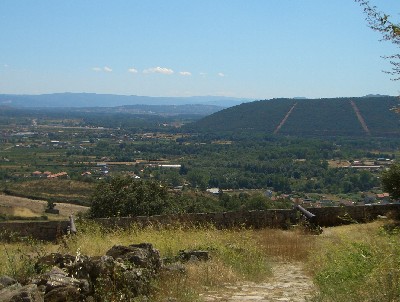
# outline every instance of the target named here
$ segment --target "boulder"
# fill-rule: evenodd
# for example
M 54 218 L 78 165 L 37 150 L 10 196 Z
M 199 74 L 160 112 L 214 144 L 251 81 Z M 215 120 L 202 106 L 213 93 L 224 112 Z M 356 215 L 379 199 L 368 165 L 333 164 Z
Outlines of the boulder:
M 56 302 L 77 301 L 103 301 L 105 296 L 110 293 L 123 297 L 130 301 L 136 297 L 148 294 L 151 288 L 152 281 L 161 268 L 161 262 L 158 250 L 154 249 L 152 245 L 147 243 L 124 246 L 119 245 L 111 248 L 106 255 L 99 257 L 90 257 L 82 255 L 78 257 L 67 254 L 54 253 L 40 258 L 34 266 L 39 275 L 32 279 L 29 285 L 23 286 L 11 278 L 6 276 L 0 277 L 0 302 L 19 301 L 23 302 L 36 301 Z
M 0 290 L 4 288 L 14 284 L 18 282 L 14 279 L 6 275 L 2 275 L 4 276 L 0 276 Z
M 21 286 L 20 284 L 16 283 L 7 287 L 0 291 L 0 302 L 44 302 L 43 293 L 39 291 L 35 284 L 29 284 L 25 286 Z
M 70 265 L 75 262 L 76 258 L 77 257 L 67 254 L 63 255 L 59 253 L 52 253 L 50 254 L 42 257 L 38 259 L 35 265 L 35 270 L 39 273 L 43 272 L 49 268 L 56 266 L 60 268 L 64 268 Z
M 208 261 L 209 259 L 209 253 L 208 251 L 200 250 L 182 250 L 180 251 L 179 252 L 179 256 L 180 260 L 184 262 L 191 261 Z
M 78 301 L 82 300 L 84 296 L 91 293 L 91 288 L 88 280 L 84 279 L 77 279 L 73 277 L 68 276 L 68 273 L 64 270 L 60 268 L 55 266 L 49 271 L 32 280 L 33 283 L 37 285 L 39 289 L 43 291 L 45 295 L 44 297 L 45 301 Z
M 123 261 L 126 261 L 138 267 L 150 269 L 154 270 L 155 272 L 159 271 L 161 266 L 161 262 L 160 258 L 159 251 L 153 248 L 152 244 L 148 243 L 144 243 L 140 244 L 135 244 L 127 246 L 116 245 L 111 248 L 105 255 L 110 256 L 117 260 L 119 259 Z
M 84 301 L 84 297 L 80 292 L 79 288 L 74 286 L 65 286 L 61 287 L 58 287 L 53 289 L 45 294 L 44 299 L 45 302 L 73 302 Z

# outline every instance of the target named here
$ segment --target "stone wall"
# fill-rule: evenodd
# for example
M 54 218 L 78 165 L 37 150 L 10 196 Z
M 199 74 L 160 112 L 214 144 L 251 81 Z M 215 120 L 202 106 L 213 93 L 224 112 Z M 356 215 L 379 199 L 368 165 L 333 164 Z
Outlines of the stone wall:
M 244 227 L 262 228 L 266 227 L 275 228 L 286 228 L 294 222 L 295 216 L 294 210 L 280 209 L 275 210 L 261 211 L 238 211 L 215 213 L 195 213 L 168 215 L 145 216 L 114 218 L 107 218 L 95 219 L 95 221 L 107 227 L 125 227 L 132 224 L 136 224 L 143 227 L 151 225 L 175 225 L 194 226 L 212 224 L 218 228 L 228 228 L 246 226 Z
M 64 234 L 66 234 L 69 228 L 69 221 L 47 221 L 43 222 L 4 222 L 0 223 L 0 232 L 14 232 L 19 234 L 24 237 L 31 237 L 40 240 L 51 241 L 55 241 L 56 239 Z
M 329 207 L 317 208 L 308 208 L 308 210 L 316 216 L 316 223 L 321 226 L 335 226 L 348 223 L 357 222 L 365 222 L 370 221 L 375 219 L 379 216 L 388 216 L 400 218 L 400 204 L 389 204 L 385 205 L 376 205 L 354 206 Z
M 161 225 L 165 226 L 172 225 L 179 225 L 192 226 L 212 224 L 219 228 L 247 227 L 258 228 L 279 228 L 286 229 L 291 225 L 297 223 L 300 213 L 294 210 L 280 209 L 275 210 L 257 211 L 240 211 L 217 213 L 199 213 L 187 214 L 161 215 L 146 217 L 142 216 L 132 217 L 95 219 L 95 221 L 107 227 L 119 227 L 123 228 L 133 224 L 136 224 L 143 227 L 151 225 Z M 312 208 L 306 208 L 312 213 L 316 215 L 316 223 L 321 226 L 335 226 L 355 222 L 366 222 L 376 219 L 379 215 L 384 216 L 390 214 L 393 216 L 400 217 L 400 204 L 390 204 L 388 205 L 354 206 L 334 207 Z M 0 232 L 6 230 L 20 233 L 23 236 L 31 236 L 36 239 L 53 241 L 60 236 L 67 233 L 69 226 L 69 221 L 49 221 L 45 222 L 24 222 L 0 223 Z

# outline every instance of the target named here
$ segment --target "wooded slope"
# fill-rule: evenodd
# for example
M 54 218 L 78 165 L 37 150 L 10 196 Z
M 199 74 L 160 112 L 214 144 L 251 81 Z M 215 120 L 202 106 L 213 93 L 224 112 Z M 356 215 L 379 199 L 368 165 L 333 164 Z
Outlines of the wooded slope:
M 307 99 L 272 99 L 246 103 L 223 110 L 208 116 L 189 126 L 190 130 L 201 132 L 238 131 L 263 132 L 267 134 L 286 135 L 337 136 L 400 136 L 400 116 L 390 109 L 399 104 L 398 97 L 382 97 Z

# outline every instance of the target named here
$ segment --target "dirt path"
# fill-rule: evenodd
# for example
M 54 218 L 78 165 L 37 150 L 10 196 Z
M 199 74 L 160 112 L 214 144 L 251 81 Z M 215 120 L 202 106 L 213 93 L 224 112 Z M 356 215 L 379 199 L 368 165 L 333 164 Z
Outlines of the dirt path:
M 273 267 L 273 275 L 268 281 L 261 283 L 255 283 L 247 282 L 234 285 L 227 285 L 222 291 L 214 292 L 209 292 L 201 296 L 205 301 L 237 301 L 241 302 L 248 301 L 286 301 L 297 302 L 304 301 L 312 295 L 315 289 L 311 279 L 305 274 L 303 267 L 301 263 L 275 263 Z
M 366 133 L 368 135 L 370 135 L 370 130 L 369 130 L 365 121 L 362 115 L 354 101 L 352 101 L 350 102 L 357 117 L 359 122 L 361 125 L 363 129 Z
M 286 122 L 292 112 L 295 108 L 297 104 L 296 102 L 287 113 L 284 118 L 276 128 L 274 132 L 274 134 L 277 134 L 281 128 Z

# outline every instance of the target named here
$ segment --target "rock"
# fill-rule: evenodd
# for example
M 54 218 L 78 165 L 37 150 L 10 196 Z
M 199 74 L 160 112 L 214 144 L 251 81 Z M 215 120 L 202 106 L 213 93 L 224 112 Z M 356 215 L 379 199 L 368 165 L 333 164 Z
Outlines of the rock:
M 81 282 L 77 279 L 70 277 L 62 275 L 56 274 L 50 274 L 46 284 L 46 293 L 56 288 L 61 287 L 71 287 L 80 288 Z
M 0 291 L 0 302 L 44 302 L 43 293 L 40 292 L 35 284 L 29 284 L 23 287 L 17 283 L 8 287 L 7 287 Z
M 57 275 L 66 276 L 68 275 L 67 272 L 60 268 L 56 266 L 54 266 L 50 271 L 44 274 L 45 275 L 49 276 L 53 275 Z
M 6 275 L 2 275 L 4 276 L 0 276 L 0 290 L 4 288 L 14 284 L 18 282 L 14 279 Z
M 180 260 L 185 262 L 190 261 L 205 261 L 209 260 L 209 253 L 208 251 L 198 250 L 183 250 L 179 252 L 179 258 L 182 259 Z
M 63 255 L 59 253 L 51 253 L 53 254 L 47 255 L 38 259 L 35 265 L 35 270 L 39 273 L 43 272 L 44 271 L 50 267 L 56 266 L 60 268 L 64 268 L 71 264 L 75 262 L 75 256 L 74 256 L 67 254 Z
M 152 244 L 148 243 L 140 243 L 142 244 L 137 244 L 126 246 L 117 245 L 112 247 L 105 255 L 110 256 L 116 259 L 120 259 L 123 261 L 127 261 L 133 264 L 137 267 L 145 268 L 149 269 L 153 269 L 155 272 L 159 270 L 161 266 L 161 262 L 160 258 L 159 251 L 153 248 Z
M 44 301 L 49 302 L 73 302 L 84 301 L 84 297 L 81 294 L 79 288 L 72 286 L 63 286 L 65 287 L 61 287 L 55 288 L 45 294 L 44 299 Z
M 37 285 L 38 286 L 45 286 L 45 288 L 47 287 L 46 285 L 49 279 L 56 278 L 56 276 L 65 277 L 67 277 L 67 273 L 60 268 L 56 266 L 54 266 L 50 271 L 36 277 L 31 280 L 31 283 L 33 283 Z
M 183 274 L 187 272 L 186 268 L 182 263 L 178 262 L 174 263 L 173 263 L 165 265 L 162 268 L 163 272 L 172 273 L 178 273 Z
M 23 287 L 22 286 L 22 285 L 18 283 L 14 283 L 16 284 L 13 284 L 0 290 L 0 302 L 5 301 L 7 300 L 2 300 L 2 298 L 11 296 L 10 295 L 10 293 L 15 292 Z
M 150 290 L 151 276 L 148 275 L 148 270 L 147 272 L 140 268 L 135 268 L 137 269 L 128 270 L 122 273 L 122 279 L 127 286 L 129 286 L 130 293 L 134 296 L 144 295 L 148 294 Z M 148 276 L 145 275 L 147 274 Z
M 111 275 L 113 272 L 115 266 L 115 262 L 113 257 L 105 255 L 106 256 L 98 257 L 93 257 L 92 260 L 93 265 L 93 269 L 90 274 L 92 280 L 94 280 L 101 275 Z
M 37 272 L 48 271 L 31 280 L 32 286 L 36 287 L 37 291 L 44 293 L 44 301 L 49 302 L 80 301 L 103 301 L 103 294 L 108 294 L 109 291 L 117 291 L 119 295 L 130 299 L 150 293 L 152 281 L 161 268 L 161 262 L 158 250 L 154 249 L 152 245 L 148 243 L 125 246 L 120 245 L 112 247 L 105 256 L 99 257 L 90 257 L 82 255 L 78 257 L 56 253 L 40 258 L 35 265 Z
M 81 255 L 76 261 L 72 263 L 67 265 L 66 268 L 70 276 L 72 276 L 78 279 L 91 279 L 93 280 L 99 275 L 95 273 L 97 272 L 96 264 L 91 257 Z
M 31 281 L 39 286 L 40 290 L 42 290 L 46 295 L 54 290 L 59 288 L 64 289 L 71 295 L 75 298 L 75 295 L 72 295 L 73 291 L 69 288 L 75 288 L 78 293 L 83 294 L 88 294 L 92 291 L 88 280 L 84 279 L 77 279 L 73 277 L 69 277 L 67 273 L 63 270 L 55 266 L 50 271 L 43 274 Z M 54 292 L 58 292 L 58 290 Z

